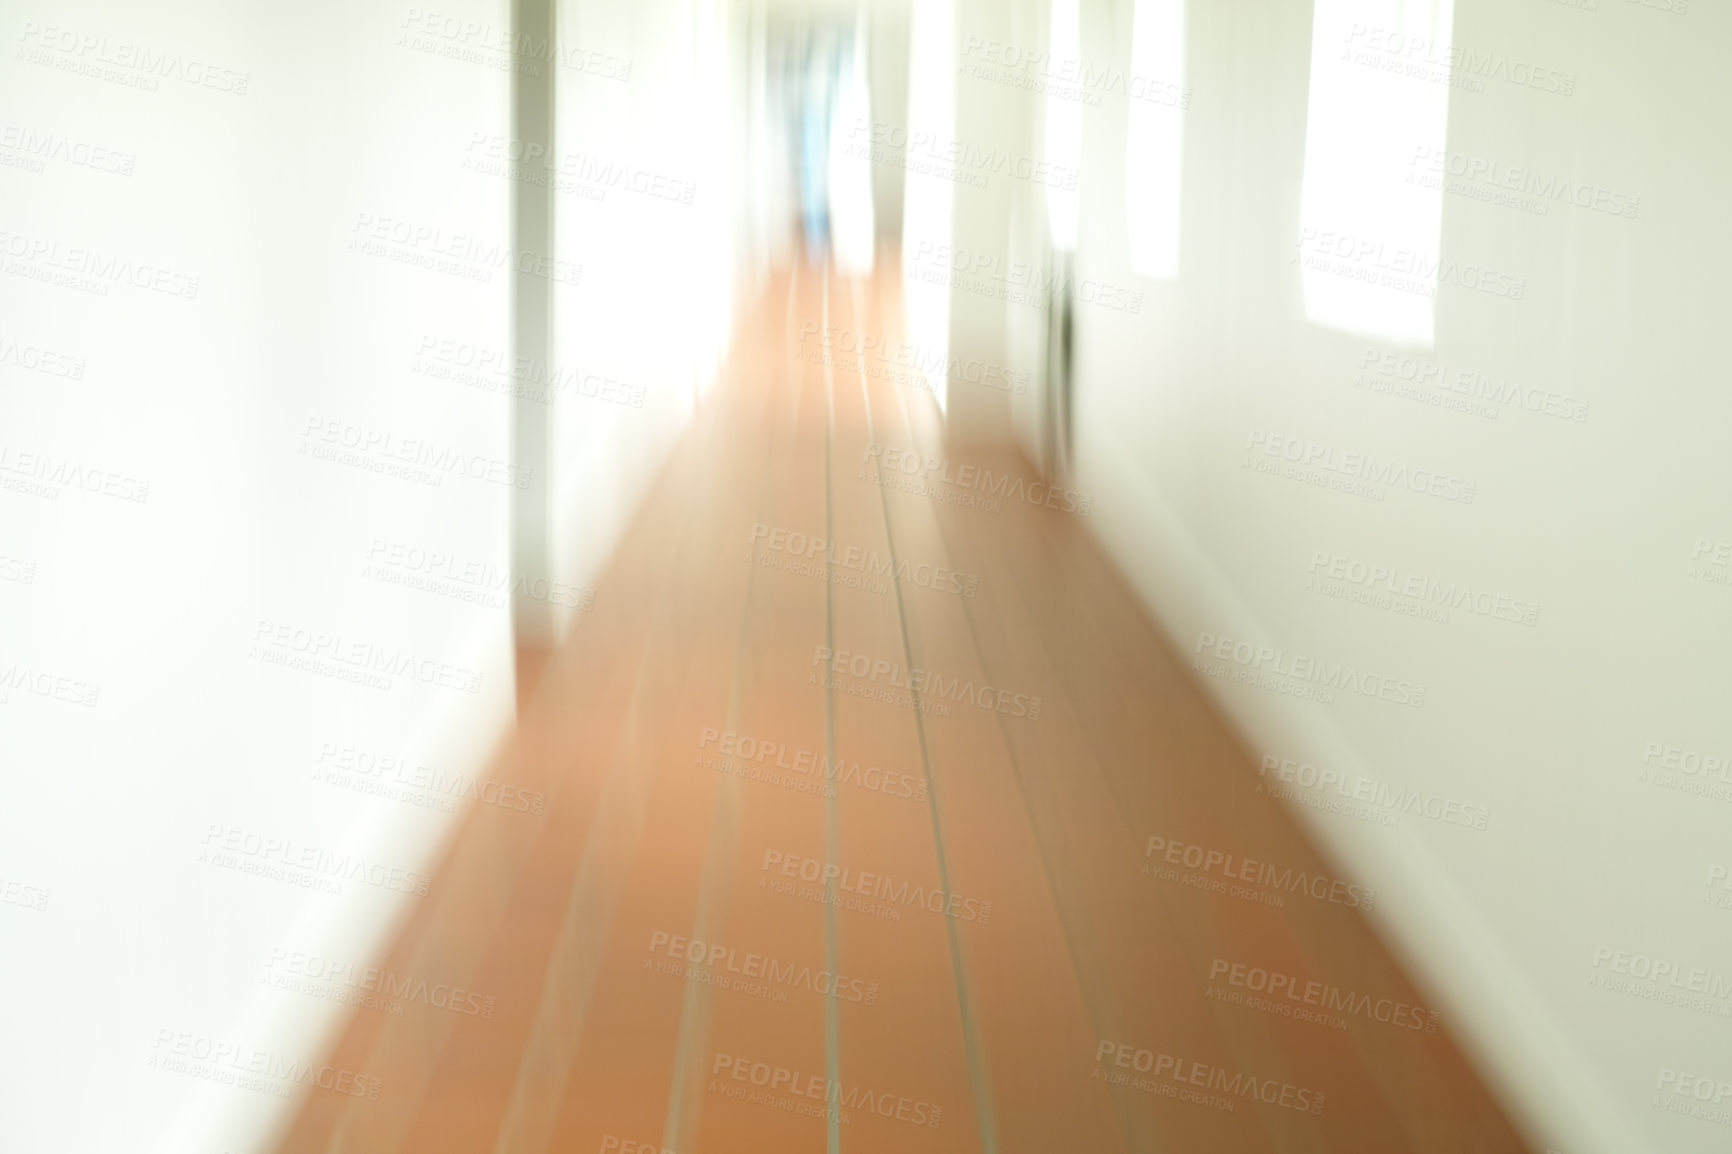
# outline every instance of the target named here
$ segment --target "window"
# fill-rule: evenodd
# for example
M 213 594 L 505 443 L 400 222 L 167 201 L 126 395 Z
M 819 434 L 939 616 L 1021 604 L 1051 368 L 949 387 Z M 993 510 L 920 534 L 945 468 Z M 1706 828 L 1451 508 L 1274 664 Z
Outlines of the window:
M 1137 0 L 1133 16 L 1130 74 L 1126 82 L 1128 105 L 1126 156 L 1126 214 L 1132 270 L 1150 279 L 1177 280 L 1179 264 L 1180 201 L 1184 112 L 1190 101 L 1184 70 L 1184 0 Z
M 1069 78 L 1082 78 L 1078 0 L 1051 0 L 1051 22 L 1046 113 L 1046 160 L 1054 171 L 1078 172 L 1080 166 L 1081 142 L 1081 118 L 1080 87 Z M 1050 182 L 1046 185 L 1049 222 L 1053 246 L 1061 252 L 1075 252 L 1077 235 L 1078 193 L 1075 182 Z
M 1297 258 L 1307 320 L 1345 332 L 1398 345 L 1427 348 L 1433 344 L 1441 226 L 1441 188 L 1428 187 L 1413 164 L 1419 155 L 1434 155 L 1445 147 L 1453 0 L 1316 0 Z
M 917 166 L 909 165 L 905 186 L 903 257 L 905 272 L 904 307 L 907 338 L 927 370 L 927 379 L 942 412 L 947 409 L 947 385 L 949 305 L 949 262 L 942 257 L 949 253 L 952 236 L 952 185 L 944 175 L 917 171 Z M 909 139 L 951 140 L 954 132 L 954 40 L 952 0 L 914 0 L 910 72 Z

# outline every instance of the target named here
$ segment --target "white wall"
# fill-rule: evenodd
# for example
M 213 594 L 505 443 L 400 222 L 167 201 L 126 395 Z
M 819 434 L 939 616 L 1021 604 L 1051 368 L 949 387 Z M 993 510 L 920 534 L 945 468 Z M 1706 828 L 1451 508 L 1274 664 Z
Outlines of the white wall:
M 562 368 L 615 383 L 595 395 L 566 391 L 556 402 L 552 443 L 555 461 L 554 532 L 556 565 L 567 584 L 591 585 L 721 362 L 740 312 L 749 308 L 764 273 L 753 257 L 759 244 L 746 214 L 758 188 L 756 168 L 746 163 L 754 123 L 747 86 L 751 5 L 708 0 L 659 0 L 627 6 L 583 0 L 564 0 L 560 6 L 562 36 L 586 50 L 631 62 L 629 83 L 616 81 L 608 68 L 570 74 L 561 85 L 557 112 L 559 164 L 598 176 L 584 183 L 590 195 L 563 190 L 557 196 L 557 246 L 562 256 L 585 267 L 579 284 L 558 286 L 555 306 L 557 359 Z
M 1033 111 L 1040 98 L 1026 70 L 982 65 L 994 51 L 1008 44 L 1023 53 L 1043 50 L 1047 31 L 1030 5 L 979 0 L 919 0 L 912 8 L 909 112 L 905 137 L 891 136 L 889 150 L 907 169 L 901 251 L 905 276 L 904 309 L 909 340 L 924 363 L 948 365 L 947 373 L 929 373 L 929 383 L 944 399 L 947 438 L 958 443 L 1001 444 L 1013 436 L 1009 375 L 1025 371 L 1027 333 L 1045 331 L 1045 298 L 1037 283 L 1045 245 L 1027 243 L 1028 206 L 1045 187 L 1046 160 Z
M 908 125 L 909 63 L 911 44 L 911 24 L 909 0 L 883 0 L 866 8 L 868 27 L 868 48 L 870 123 L 883 126 L 885 132 L 905 131 Z M 901 234 L 905 172 L 892 153 L 889 158 L 875 157 L 872 172 L 875 223 L 880 237 L 899 238 Z
M 1407 813 L 1396 828 L 1295 806 L 1332 852 L 1379 889 L 1381 914 L 1407 959 L 1542 1138 L 1564 1152 L 1723 1150 L 1726 1128 L 1656 1107 L 1685 1100 L 1658 1088 L 1665 1068 L 1732 1084 L 1726 1014 L 1732 973 L 1732 914 L 1723 903 L 1732 781 L 1715 797 L 1689 793 L 1702 774 L 1643 775 L 1650 742 L 1724 757 L 1732 744 L 1724 707 L 1732 681 L 1722 642 L 1732 621 L 1725 564 L 1693 566 L 1700 541 L 1732 541 L 1724 321 L 1732 302 L 1723 267 L 1732 234 L 1720 201 L 1730 172 L 1721 129 L 1732 100 L 1732 12 L 1694 3 L 1682 14 L 1628 0 L 1599 0 L 1596 10 L 1543 2 L 1456 0 L 1454 44 L 1530 67 L 1568 94 L 1494 80 L 1449 90 L 1447 150 L 1581 185 L 1640 200 L 1632 219 L 1552 200 L 1542 216 L 1449 190 L 1443 197 L 1442 261 L 1489 267 L 1524 285 L 1520 301 L 1445 283 L 1436 293 L 1435 347 L 1414 357 L 1508 382 L 1542 412 L 1495 400 L 1483 416 L 1446 408 L 1459 394 L 1428 385 L 1399 396 L 1374 369 L 1387 346 L 1305 323 L 1296 264 L 1312 26 L 1311 5 L 1189 4 L 1181 269 L 1176 285 L 1138 280 L 1129 268 L 1124 190 L 1125 99 L 1109 100 L 1086 119 L 1079 275 L 1144 291 L 1140 312 L 1079 308 L 1077 486 L 1095 496 L 1093 523 L 1189 657 L 1204 633 L 1355 666 L 1425 688 L 1421 709 L 1337 690 L 1333 705 L 1205 676 L 1259 752 L 1490 811 L 1483 831 Z M 1473 482 L 1471 504 L 1388 486 L 1380 501 L 1252 470 L 1251 439 L 1275 434 Z M 1513 624 L 1458 606 L 1440 622 L 1310 591 L 1319 552 L 1537 605 L 1536 625 Z M 1651 999 L 1670 985 L 1630 978 L 1631 994 L 1589 984 L 1616 976 L 1601 950 L 1647 955 L 1719 977 L 1705 1013 Z M 1085 49 L 1099 65 L 1125 68 L 1131 3 L 1085 0 Z
M 593 211 L 564 214 L 556 253 L 512 254 L 508 234 L 509 166 L 490 163 L 490 140 L 509 131 L 504 0 L 365 6 L 323 2 L 283 10 L 211 3 L 10 2 L 0 7 L 8 56 L 0 87 L 0 677 L 0 768 L 0 978 L 11 995 L 0 1061 L 0 1148 L 210 1151 L 259 1149 L 303 1094 L 347 1008 L 330 998 L 388 942 L 462 808 L 512 710 L 507 551 L 509 393 L 547 388 L 545 373 L 510 366 L 506 260 L 556 257 L 563 319 L 555 405 L 558 569 L 540 595 L 577 606 L 716 363 L 754 277 L 739 260 L 734 109 L 722 64 L 742 37 L 738 6 L 689 2 L 594 6 L 559 69 L 569 100 L 562 144 L 697 187 L 689 205 L 610 186 Z M 275 986 L 294 954 L 340 970 L 311 994 Z M 370 686 L 328 675 L 373 655 L 417 663 Z M 321 671 L 281 664 L 328 637 Z M 69 263 L 87 267 L 75 288 L 41 281 Z M 413 457 L 426 477 L 392 475 L 393 451 Z M 349 439 L 371 446 L 340 461 L 318 456 Z M 238 1085 L 249 1066 L 268 1070 L 261 1089 Z
M 270 1093 L 233 1087 L 237 1064 L 314 1062 L 341 1010 L 332 1002 L 261 985 L 278 949 L 363 963 L 414 901 L 395 888 L 426 868 L 451 820 L 411 778 L 425 764 L 457 782 L 472 773 L 509 712 L 511 685 L 504 609 L 404 584 L 474 570 L 484 596 L 505 552 L 505 411 L 500 397 L 435 376 L 446 337 L 504 347 L 506 271 L 470 251 L 441 271 L 422 266 L 436 244 L 506 255 L 505 187 L 460 168 L 471 121 L 505 118 L 504 73 L 438 55 L 440 33 L 415 43 L 406 5 L 363 12 L 333 2 L 268 13 L 197 1 L 149 6 L 77 0 L 5 6 L 9 61 L 0 81 L 6 123 L 49 145 L 43 169 L 0 167 L 8 255 L 0 292 L 6 338 L 80 359 L 81 380 L 0 367 L 0 425 L 14 471 L 28 451 L 150 483 L 142 502 L 60 481 L 42 495 L 0 490 L 1 550 L 34 565 L 33 581 L 0 583 L 1 663 L 101 687 L 88 708 L 14 687 L 0 706 L 0 754 L 9 796 L 0 819 L 0 876 L 49 891 L 45 910 L 0 907 L 0 969 L 13 996 L 0 1061 L 0 1146 L 19 1149 L 243 1149 L 259 1138 L 304 1081 L 274 1080 Z M 330 657 L 425 660 L 430 683 L 396 672 L 374 687 L 277 664 L 325 636 Z M 86 274 L 103 292 L 41 283 L 22 272 L 85 259 L 77 249 L 166 268 L 190 281 Z M 423 459 L 429 482 L 388 475 L 386 442 L 412 457 L 460 461 L 455 472 Z M 341 772 L 344 750 L 399 762 L 404 772 Z M 445 11 L 502 28 L 503 4 L 459 1 Z M 327 868 L 343 854 L 380 868 L 377 884 Z M 86 144 L 125 153 L 120 172 L 101 172 Z M 350 438 L 375 445 L 341 462 L 316 456 Z M 392 777 L 398 798 L 363 792 Z M 325 877 L 338 894 L 292 883 Z M 476 677 L 476 693 L 438 683 Z

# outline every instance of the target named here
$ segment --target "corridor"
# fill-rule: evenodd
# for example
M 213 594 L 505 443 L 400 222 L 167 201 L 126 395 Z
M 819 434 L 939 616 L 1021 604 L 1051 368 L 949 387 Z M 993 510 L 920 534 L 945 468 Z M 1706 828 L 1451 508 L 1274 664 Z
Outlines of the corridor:
M 421 981 L 452 987 L 462 1010 L 403 999 L 353 1011 L 329 1064 L 377 1077 L 388 1095 L 314 1094 L 280 1148 L 283 1154 L 542 1154 L 553 1151 L 720 1154 L 790 1151 L 1494 1152 L 1526 1148 L 1363 915 L 1376 891 L 1343 880 L 1270 797 L 1261 773 L 1088 537 L 1085 493 L 1049 498 L 1021 460 L 945 447 L 933 398 L 899 370 L 898 277 L 863 282 L 801 267 L 778 277 L 596 589 L 595 606 L 546 664 L 489 776 L 546 810 L 529 816 L 510 803 L 473 807 L 434 873 L 431 889 L 379 964 L 381 990 Z
M 308 0 L 0 0 L 0 941 L 0 1154 L 1726 1154 L 1732 1129 L 1732 412 L 1731 277 L 1732 3 L 1650 0 Z

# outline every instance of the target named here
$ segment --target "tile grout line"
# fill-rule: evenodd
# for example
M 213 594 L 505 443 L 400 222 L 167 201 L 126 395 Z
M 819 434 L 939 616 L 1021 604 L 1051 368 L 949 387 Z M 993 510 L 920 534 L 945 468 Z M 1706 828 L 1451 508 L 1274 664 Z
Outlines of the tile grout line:
M 946 928 L 976 1114 L 984 1154 L 999 1154 L 990 1081 L 986 1073 L 961 953 L 961 946 L 954 919 L 945 918 Z M 939 811 L 938 790 L 933 774 L 918 690 L 909 686 L 922 767 L 927 783 L 927 798 L 942 893 L 951 893 Z M 912 648 L 900 582 L 892 582 L 905 657 L 913 668 Z M 877 486 L 892 574 L 898 565 L 886 494 L 882 486 Z M 858 372 L 869 441 L 875 442 L 875 427 L 863 359 Z M 859 300 L 850 294 L 856 331 L 861 331 Z

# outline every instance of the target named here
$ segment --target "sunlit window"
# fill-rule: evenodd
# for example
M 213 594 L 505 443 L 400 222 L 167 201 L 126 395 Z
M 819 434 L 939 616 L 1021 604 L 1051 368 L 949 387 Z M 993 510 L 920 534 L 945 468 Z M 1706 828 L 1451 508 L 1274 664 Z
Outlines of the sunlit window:
M 908 341 L 921 352 L 921 362 L 932 366 L 926 377 L 941 410 L 947 407 L 946 377 L 949 354 L 949 255 L 952 236 L 952 183 L 942 174 L 918 171 L 912 164 L 907 170 L 904 212 L 905 323 Z M 914 0 L 910 71 L 909 132 L 911 139 L 951 140 L 954 133 L 954 18 L 951 0 Z
M 1172 280 L 1178 277 L 1183 118 L 1190 99 L 1184 71 L 1184 0 L 1137 0 L 1133 16 L 1130 74 L 1125 82 L 1128 104 L 1126 159 L 1127 226 L 1133 271 L 1148 278 Z
M 1413 159 L 1444 149 L 1450 88 L 1446 62 L 1451 38 L 1453 0 L 1315 0 L 1300 232 L 1296 249 L 1307 320 L 1337 330 L 1392 343 L 1428 348 L 1433 344 L 1441 226 L 1441 191 L 1414 179 Z
M 1077 172 L 1081 164 L 1081 105 L 1080 34 L 1078 0 L 1052 0 L 1049 46 L 1049 84 L 1046 107 L 1046 160 L 1056 170 Z M 1047 202 L 1052 241 L 1055 248 L 1066 253 L 1076 250 L 1078 194 L 1075 182 L 1048 182 Z

